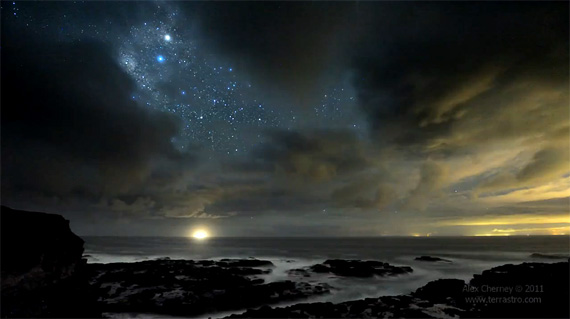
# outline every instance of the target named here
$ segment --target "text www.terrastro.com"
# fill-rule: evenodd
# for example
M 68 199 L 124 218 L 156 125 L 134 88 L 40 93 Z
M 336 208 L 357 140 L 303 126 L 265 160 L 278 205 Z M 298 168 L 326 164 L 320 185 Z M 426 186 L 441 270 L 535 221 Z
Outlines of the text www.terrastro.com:
M 479 296 L 474 296 L 470 297 L 466 297 L 465 299 L 467 303 L 476 304 L 538 304 L 542 302 L 541 297 L 517 297 L 513 296 L 505 297 L 480 296 Z

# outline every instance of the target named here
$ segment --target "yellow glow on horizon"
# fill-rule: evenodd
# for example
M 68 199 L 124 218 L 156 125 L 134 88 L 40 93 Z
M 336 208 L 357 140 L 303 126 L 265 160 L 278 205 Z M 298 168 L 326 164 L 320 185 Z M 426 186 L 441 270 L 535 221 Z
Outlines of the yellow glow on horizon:
M 192 237 L 199 240 L 202 240 L 208 237 L 209 237 L 209 235 L 207 231 L 202 229 L 197 229 L 199 230 L 195 230 L 192 234 Z
M 437 225 L 442 226 L 481 226 L 504 225 L 540 224 L 570 224 L 570 217 L 567 213 L 565 214 L 532 215 L 518 214 L 503 216 L 486 216 L 452 220 L 438 222 Z
M 484 233 L 482 234 L 476 234 L 473 236 L 480 237 L 506 237 L 511 235 L 508 233 Z
M 542 233 L 548 233 L 554 235 L 559 235 L 557 234 L 563 235 L 568 232 L 570 232 L 570 226 L 564 226 L 562 227 L 549 227 L 529 228 L 525 228 L 515 229 L 511 228 L 505 229 L 498 229 L 496 228 L 491 232 L 496 233 L 522 233 L 526 234 L 539 232 Z

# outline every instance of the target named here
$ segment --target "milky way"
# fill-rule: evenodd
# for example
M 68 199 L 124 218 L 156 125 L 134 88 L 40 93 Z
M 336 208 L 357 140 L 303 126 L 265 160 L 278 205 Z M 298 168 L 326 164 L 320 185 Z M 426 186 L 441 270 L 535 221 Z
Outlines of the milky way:
M 184 122 L 182 139 L 178 140 L 179 147 L 184 148 L 185 139 L 206 144 L 212 149 L 230 154 L 244 152 L 262 141 L 262 129 L 273 128 L 290 129 L 297 126 L 299 117 L 304 115 L 272 105 L 268 105 L 258 98 L 258 92 L 254 83 L 243 76 L 241 71 L 230 64 L 218 62 L 215 56 L 201 50 L 190 32 L 176 27 L 180 14 L 175 8 L 157 5 L 153 20 L 139 22 L 130 28 L 129 36 L 120 46 L 120 62 L 124 69 L 138 82 L 138 91 L 133 93 L 133 98 L 148 106 L 180 115 Z M 317 118 L 328 122 L 341 119 L 355 108 L 354 97 L 344 93 L 345 87 L 333 88 L 324 94 L 319 104 L 314 107 L 312 125 L 318 125 Z M 349 127 L 356 128 L 362 124 L 344 123 Z
M 61 39 L 76 41 L 93 38 L 110 45 L 116 49 L 116 58 L 121 67 L 136 81 L 137 89 L 131 94 L 133 100 L 143 106 L 177 115 L 182 121 L 182 131 L 172 142 L 181 150 L 194 146 L 200 146 L 217 154 L 230 155 L 244 154 L 263 141 L 265 131 L 272 129 L 290 129 L 304 128 L 313 129 L 337 127 L 351 129 L 363 134 L 364 121 L 358 113 L 354 93 L 348 80 L 344 79 L 322 91 L 314 106 L 307 110 L 266 101 L 267 94 L 247 73 L 233 65 L 232 61 L 200 46 L 197 32 L 191 28 L 192 21 L 181 13 L 176 4 L 149 4 L 147 12 L 129 19 L 129 23 L 106 20 L 90 21 L 89 17 L 80 17 L 85 14 L 84 3 L 65 3 L 63 13 L 56 19 L 45 19 L 30 12 L 22 11 L 16 16 L 21 4 L 14 2 L 12 7 L 16 21 L 22 28 L 34 28 L 36 33 L 55 35 Z
M 88 233 L 186 234 L 192 223 L 233 235 L 401 235 L 554 234 L 568 232 L 567 211 L 570 183 L 568 137 L 568 3 L 556 2 L 447 3 L 377 2 L 264 2 L 62 1 L 58 2 L 4 1 L 2 7 L 3 116 L 2 125 L 2 204 L 24 209 L 71 213 Z M 140 226 L 125 231 L 122 218 Z M 95 232 L 92 220 L 102 220 Z

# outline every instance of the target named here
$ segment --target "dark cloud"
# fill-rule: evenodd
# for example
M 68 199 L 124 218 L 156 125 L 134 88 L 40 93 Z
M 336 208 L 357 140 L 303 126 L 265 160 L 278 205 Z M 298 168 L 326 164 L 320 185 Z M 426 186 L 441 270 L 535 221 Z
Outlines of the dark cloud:
M 182 6 L 186 13 L 196 19 L 203 35 L 200 40 L 203 44 L 232 59 L 240 69 L 246 69 L 257 78 L 257 84 L 270 83 L 265 89 L 279 96 L 279 101 L 288 107 L 309 106 L 314 105 L 318 98 L 315 93 L 330 83 L 330 74 L 340 70 L 339 62 L 344 54 L 342 47 L 350 32 L 356 6 L 350 3 L 332 3 L 322 2 L 306 3 L 284 2 L 204 2 L 202 3 L 187 3 Z
M 74 212 L 86 233 L 114 234 L 128 228 L 127 234 L 183 234 L 190 223 L 202 223 L 224 235 L 262 235 L 361 234 L 407 234 L 423 228 L 427 234 L 437 227 L 467 227 L 483 225 L 487 217 L 515 224 L 520 217 L 561 212 L 568 199 L 568 141 L 570 137 L 568 2 L 481 3 L 339 2 L 236 2 L 130 3 L 88 3 L 72 7 L 65 3 L 38 4 L 37 11 L 70 12 L 77 21 L 44 17 L 38 25 L 54 25 L 44 43 L 35 42 L 38 37 L 2 23 L 2 76 L 2 191 L 4 204 L 63 213 Z M 110 32 L 98 37 L 119 48 L 126 38 L 130 43 L 153 42 L 139 56 L 152 62 L 162 48 L 163 32 L 170 32 L 181 56 L 207 55 L 209 64 L 194 67 L 232 66 L 236 82 L 243 86 L 251 84 L 255 91 L 231 94 L 239 102 L 252 101 L 259 114 L 280 114 L 274 119 L 279 125 L 269 125 L 256 115 L 248 126 L 231 124 L 231 131 L 211 135 L 211 140 L 238 131 L 241 140 L 255 140 L 256 148 L 231 147 L 227 155 L 197 147 L 183 154 L 170 141 L 189 141 L 179 134 L 177 119 L 141 105 L 131 98 L 136 83 L 116 65 L 120 55 L 99 43 L 84 40 L 71 43 L 53 42 L 65 37 L 58 24 L 65 26 L 94 25 L 91 36 Z M 187 78 L 171 79 L 179 69 L 175 64 L 155 64 L 149 70 L 161 70 L 155 88 L 167 96 L 179 96 Z M 465 234 L 467 229 L 452 228 L 439 234 Z M 202 133 L 199 122 L 187 122 L 192 131 Z M 225 116 L 207 121 L 215 127 L 227 120 Z M 209 158 L 196 166 L 197 153 Z M 183 111 L 198 112 L 191 103 Z M 352 85 L 347 84 L 345 74 L 352 74 Z M 542 203 L 520 201 L 549 198 Z M 355 113 L 344 111 L 358 103 Z M 209 98 L 208 90 L 196 98 Z M 97 231 L 88 231 L 97 220 Z M 269 127 L 281 129 L 263 133 Z
M 547 148 L 541 150 L 534 154 L 533 158 L 521 171 L 517 173 L 516 178 L 524 182 L 531 181 L 544 178 L 559 177 L 569 169 L 570 159 L 568 148 L 557 149 L 553 148 Z
M 534 154 L 529 162 L 519 170 L 513 172 L 503 171 L 483 181 L 479 186 L 478 190 L 483 191 L 491 191 L 512 190 L 517 188 L 534 186 L 546 183 L 553 180 L 557 180 L 570 170 L 570 149 L 567 147 L 554 148 L 550 147 L 541 149 Z
M 514 206 L 524 207 L 541 208 L 551 208 L 553 211 L 558 212 L 562 211 L 570 205 L 570 197 L 563 197 L 561 198 L 555 198 L 543 200 L 531 201 L 525 201 L 515 204 Z
M 269 141 L 254 153 L 254 158 L 258 161 L 273 168 L 278 175 L 286 176 L 292 182 L 298 181 L 302 183 L 311 182 L 325 182 L 333 179 L 340 175 L 344 175 L 366 167 L 370 164 L 367 157 L 365 145 L 353 134 L 343 131 L 296 132 L 290 131 L 275 131 L 268 134 Z
M 231 164 L 231 173 L 237 176 L 231 183 L 225 183 L 223 195 L 214 203 L 206 208 L 206 212 L 217 214 L 228 212 L 236 212 L 246 214 L 259 214 L 265 212 L 289 212 L 295 214 L 319 211 L 328 208 L 350 208 L 369 209 L 373 207 L 379 208 L 384 204 L 388 188 L 379 186 L 382 181 L 378 180 L 376 184 L 364 182 L 360 183 L 360 175 L 370 178 L 369 171 L 378 175 L 380 171 L 369 157 L 370 153 L 365 143 L 348 131 L 272 131 L 267 133 L 267 140 L 253 152 L 243 162 Z M 350 190 L 355 186 L 343 186 L 354 182 L 374 193 L 374 199 L 362 199 L 362 194 Z M 340 191 L 343 195 L 337 196 Z
M 429 202 L 441 197 L 441 189 L 444 183 L 448 173 L 445 167 L 433 161 L 425 161 L 420 170 L 420 178 L 418 184 L 411 192 L 404 203 L 404 207 L 410 209 L 425 209 L 425 208 Z
M 290 188 L 282 188 L 267 185 L 270 187 L 263 187 L 252 189 L 237 190 L 226 194 L 211 205 L 206 208 L 206 212 L 215 215 L 231 213 L 243 216 L 270 215 L 277 212 L 289 214 L 292 216 L 320 210 L 327 206 L 327 197 L 321 194 L 322 190 L 318 189 L 307 190 L 303 191 Z
M 392 143 L 415 150 L 453 152 L 492 140 L 513 139 L 520 136 L 531 137 L 539 133 L 561 128 L 568 118 L 568 3 L 516 3 L 461 3 L 434 5 L 425 3 L 407 7 L 408 14 L 397 26 L 393 23 L 395 18 L 380 21 L 372 27 L 376 32 L 369 32 L 355 50 L 354 59 L 355 81 L 362 109 L 370 119 L 374 139 L 383 144 Z M 528 116 L 534 116 L 534 120 L 529 124 Z M 529 99 L 534 99 L 534 105 L 528 105 Z
M 341 187 L 333 191 L 331 195 L 331 198 L 335 206 L 342 208 L 356 208 L 365 210 L 370 209 L 381 210 L 393 202 L 398 198 L 396 193 L 392 187 L 374 179 L 364 179 L 360 180 L 357 180 L 347 185 Z
M 174 179 L 177 175 L 171 170 L 183 168 L 192 162 L 192 157 L 173 148 L 171 140 L 177 133 L 178 122 L 171 116 L 143 108 L 130 98 L 135 84 L 119 67 L 108 48 L 98 43 L 28 43 L 20 46 L 17 41 L 5 41 L 2 50 L 2 78 L 6 79 L 2 86 L 2 194 L 30 192 L 48 196 L 79 196 L 95 199 L 100 196 L 122 194 L 137 190 L 149 179 Z

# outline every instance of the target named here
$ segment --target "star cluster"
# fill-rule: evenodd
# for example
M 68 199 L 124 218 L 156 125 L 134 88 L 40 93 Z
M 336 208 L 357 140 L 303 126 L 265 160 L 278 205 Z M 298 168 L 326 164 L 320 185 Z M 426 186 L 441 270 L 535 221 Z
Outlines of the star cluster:
M 112 20 L 90 20 L 88 16 L 79 18 L 85 11 L 85 3 L 67 3 L 65 13 L 56 19 L 45 19 L 30 12 L 20 22 L 25 22 L 25 27 L 34 28 L 36 33 L 54 35 L 60 40 L 83 41 L 87 39 L 95 39 L 115 47 L 117 63 L 136 81 L 136 90 L 131 93 L 131 98 L 142 106 L 176 115 L 182 121 L 182 129 L 179 136 L 172 141 L 181 151 L 192 145 L 201 146 L 218 154 L 228 155 L 243 154 L 264 140 L 264 131 L 270 129 L 300 129 L 339 128 L 355 130 L 362 135 L 364 131 L 365 121 L 357 110 L 355 93 L 345 78 L 324 89 L 309 110 L 268 99 L 260 84 L 250 77 L 246 71 L 234 66 L 232 59 L 224 58 L 202 45 L 196 31 L 186 26 L 192 25 L 175 4 L 150 4 L 150 10 L 139 17 L 129 19 L 129 24 Z M 19 9 L 13 1 L 14 17 Z
M 203 2 L 3 1 L 2 8 L 3 111 L 2 130 L 2 183 L 3 204 L 30 210 L 75 212 L 90 230 L 92 220 L 78 215 L 83 213 L 116 221 L 117 216 L 152 221 L 151 229 L 163 219 L 180 225 L 180 218 L 216 220 L 222 230 L 238 235 L 316 234 L 338 229 L 340 234 L 490 234 L 499 222 L 506 227 L 497 233 L 559 233 L 569 195 L 568 146 L 568 22 L 568 3 L 405 3 L 396 6 L 385 2 Z M 109 231 L 107 222 L 101 224 L 102 233 Z M 529 226 L 539 219 L 549 223 Z M 544 207 L 544 215 L 534 213 Z
M 248 150 L 263 139 L 260 129 L 275 128 L 290 129 L 301 124 L 299 120 L 306 115 L 302 111 L 298 114 L 290 109 L 264 103 L 255 85 L 230 64 L 221 62 L 212 54 L 200 49 L 199 44 L 193 40 L 192 35 L 175 27 L 179 14 L 175 9 L 163 10 L 158 5 L 154 20 L 142 22 L 130 28 L 129 36 L 119 48 L 121 65 L 138 82 L 138 91 L 133 93 L 133 98 L 150 107 L 179 115 L 184 123 L 182 138 L 178 140 L 180 148 L 184 148 L 184 141 L 189 141 L 208 145 L 213 150 L 228 154 Z M 310 126 L 326 125 L 345 118 L 344 109 L 356 109 L 353 96 L 348 96 L 343 87 L 339 88 L 335 87 L 325 94 L 310 116 L 314 117 Z M 345 127 L 357 128 L 363 124 L 343 123 Z
M 152 21 L 144 21 L 130 28 L 129 37 L 119 46 L 120 64 L 136 81 L 138 89 L 132 93 L 132 98 L 149 107 L 178 115 L 184 122 L 181 138 L 176 141 L 180 148 L 184 148 L 187 141 L 208 145 L 212 150 L 230 153 L 245 149 L 259 142 L 259 137 L 245 139 L 240 132 L 247 127 L 275 127 L 287 125 L 273 109 L 266 109 L 261 101 L 253 98 L 252 84 L 240 78 L 239 72 L 230 65 L 215 62 L 215 58 L 201 51 L 196 43 L 187 33 L 174 27 L 177 13 L 164 13 Z

